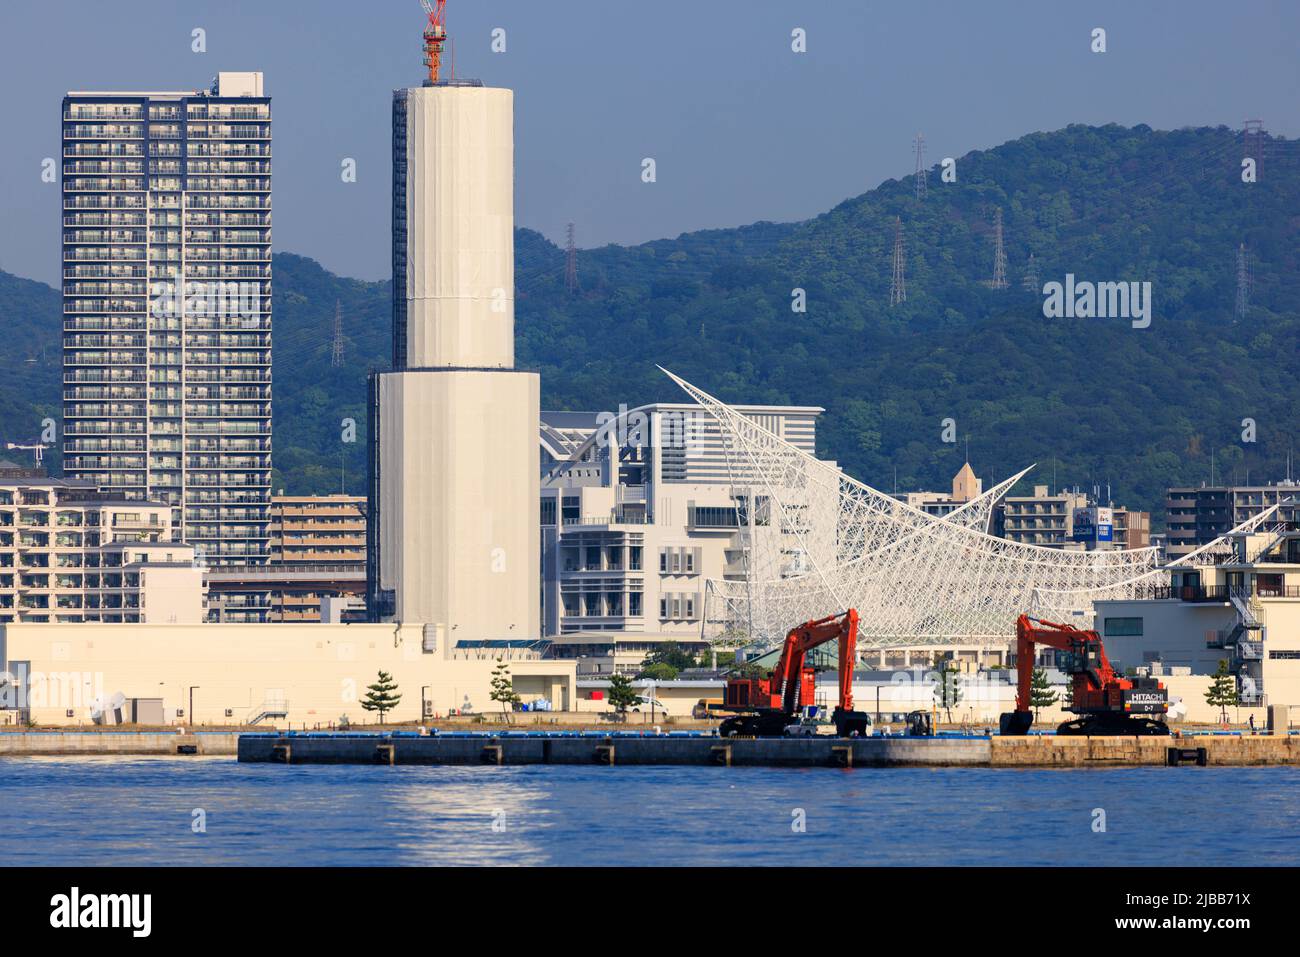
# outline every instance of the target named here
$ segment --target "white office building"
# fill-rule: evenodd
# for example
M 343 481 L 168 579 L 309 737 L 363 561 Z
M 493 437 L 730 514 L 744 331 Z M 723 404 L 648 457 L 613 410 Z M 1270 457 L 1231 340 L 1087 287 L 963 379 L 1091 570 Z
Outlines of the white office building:
M 668 641 L 698 653 L 708 647 L 702 638 L 705 581 L 742 576 L 749 536 L 768 533 L 767 497 L 761 488 L 749 488 L 751 476 L 729 467 L 718 423 L 702 409 L 692 404 L 656 403 L 614 413 L 544 412 L 541 421 L 542 630 L 554 656 L 579 658 L 579 673 L 636 672 L 644 655 Z M 815 453 L 817 407 L 737 406 L 738 410 L 808 453 Z M 790 555 L 789 572 L 800 570 L 799 555 Z M 747 519 L 751 501 L 757 510 L 755 523 Z

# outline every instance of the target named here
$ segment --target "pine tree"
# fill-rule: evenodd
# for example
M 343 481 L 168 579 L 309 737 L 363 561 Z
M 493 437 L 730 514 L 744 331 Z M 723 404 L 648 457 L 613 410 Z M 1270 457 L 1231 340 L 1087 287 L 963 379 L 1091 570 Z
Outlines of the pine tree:
M 377 711 L 379 715 L 379 722 L 383 724 L 386 713 L 395 709 L 401 700 L 401 695 L 396 692 L 398 686 L 390 674 L 381 670 L 378 674 L 377 683 L 368 686 L 367 693 L 361 702 L 362 708 L 367 711 Z
M 948 721 L 952 723 L 951 709 L 962 701 L 962 690 L 960 684 L 960 675 L 954 668 L 950 667 L 951 663 L 940 655 L 936 654 L 934 661 L 934 666 L 936 674 L 936 682 L 934 693 L 936 704 L 946 712 Z
M 499 660 L 497 667 L 493 670 L 490 685 L 491 689 L 490 699 L 501 703 L 503 715 L 508 723 L 510 720 L 510 716 L 507 706 L 512 707 L 520 702 L 522 698 L 513 690 L 513 681 L 507 664 Z
M 1034 711 L 1036 722 L 1041 708 L 1048 707 L 1057 702 L 1058 696 L 1048 681 L 1045 668 L 1038 667 L 1033 670 L 1031 682 L 1030 697 L 1030 704 Z
M 1205 695 L 1208 704 L 1212 707 L 1219 707 L 1221 714 L 1221 721 L 1226 722 L 1227 718 L 1226 708 L 1230 706 L 1236 706 L 1239 702 L 1236 678 L 1228 671 L 1228 661 L 1220 660 L 1218 668 Z
M 1073 688 L 1073 679 L 1067 677 L 1067 680 L 1062 689 L 1061 696 L 1061 703 L 1063 710 L 1068 710 L 1073 707 L 1074 703 Z
M 610 676 L 609 697 L 609 704 L 620 714 L 625 714 L 628 708 L 637 702 L 638 696 L 631 683 L 631 679 L 622 674 L 615 673 Z

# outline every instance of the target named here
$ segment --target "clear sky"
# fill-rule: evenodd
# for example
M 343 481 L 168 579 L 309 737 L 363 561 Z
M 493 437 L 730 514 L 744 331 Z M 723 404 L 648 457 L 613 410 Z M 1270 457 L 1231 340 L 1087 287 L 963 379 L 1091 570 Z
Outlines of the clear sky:
M 1025 0 L 906 0 L 449 0 L 448 21 L 458 74 L 516 90 L 517 222 L 561 242 L 566 222 L 575 221 L 579 246 L 638 242 L 697 229 L 808 218 L 912 168 L 911 137 L 924 132 L 929 163 L 1072 122 L 1146 124 L 1159 128 L 1228 124 L 1259 116 L 1274 134 L 1300 135 L 1300 3 L 1289 0 L 1096 0 L 1087 4 Z M 413 0 L 0 0 L 0 268 L 55 284 L 60 267 L 58 185 L 40 182 L 41 159 L 59 156 L 60 97 L 69 89 L 203 89 L 219 70 L 263 70 L 274 116 L 274 249 L 309 255 L 342 275 L 373 279 L 389 275 L 390 90 L 420 83 L 423 9 Z M 643 157 L 656 159 L 658 182 L 648 186 L 639 179 Z M 1107 30 L 1107 53 L 1090 52 L 1092 28 Z M 807 53 L 791 52 L 791 30 L 806 29 Z M 343 183 L 340 163 L 356 159 L 358 182 Z M 191 51 L 193 29 L 206 30 L 206 53 Z M 505 29 L 506 52 L 491 52 L 492 30 Z

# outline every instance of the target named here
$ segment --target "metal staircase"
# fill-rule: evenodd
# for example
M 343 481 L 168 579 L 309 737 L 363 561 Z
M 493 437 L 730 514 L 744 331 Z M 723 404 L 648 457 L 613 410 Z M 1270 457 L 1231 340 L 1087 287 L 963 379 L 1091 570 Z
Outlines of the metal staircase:
M 283 700 L 266 701 L 251 713 L 244 723 L 251 726 L 258 725 L 264 720 L 276 718 L 282 719 L 287 717 L 288 711 L 288 702 Z
M 1233 591 L 1230 596 L 1231 603 L 1237 612 L 1238 620 L 1227 638 L 1226 645 L 1234 648 L 1233 670 L 1241 669 L 1245 662 L 1258 662 L 1263 660 L 1263 624 L 1253 612 L 1246 595 Z M 1253 706 L 1264 702 L 1262 679 L 1251 676 L 1249 687 L 1239 677 L 1239 700 L 1242 705 Z

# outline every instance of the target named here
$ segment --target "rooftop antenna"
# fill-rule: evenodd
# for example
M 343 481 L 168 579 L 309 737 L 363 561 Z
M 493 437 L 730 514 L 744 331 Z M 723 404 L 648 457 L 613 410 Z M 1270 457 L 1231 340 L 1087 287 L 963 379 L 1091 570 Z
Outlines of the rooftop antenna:
M 443 45 L 447 39 L 445 25 L 446 15 L 445 10 L 447 0 L 420 0 L 428 16 L 428 25 L 423 34 L 425 55 L 423 62 L 428 68 L 428 77 L 431 85 L 437 85 L 439 78 Z

